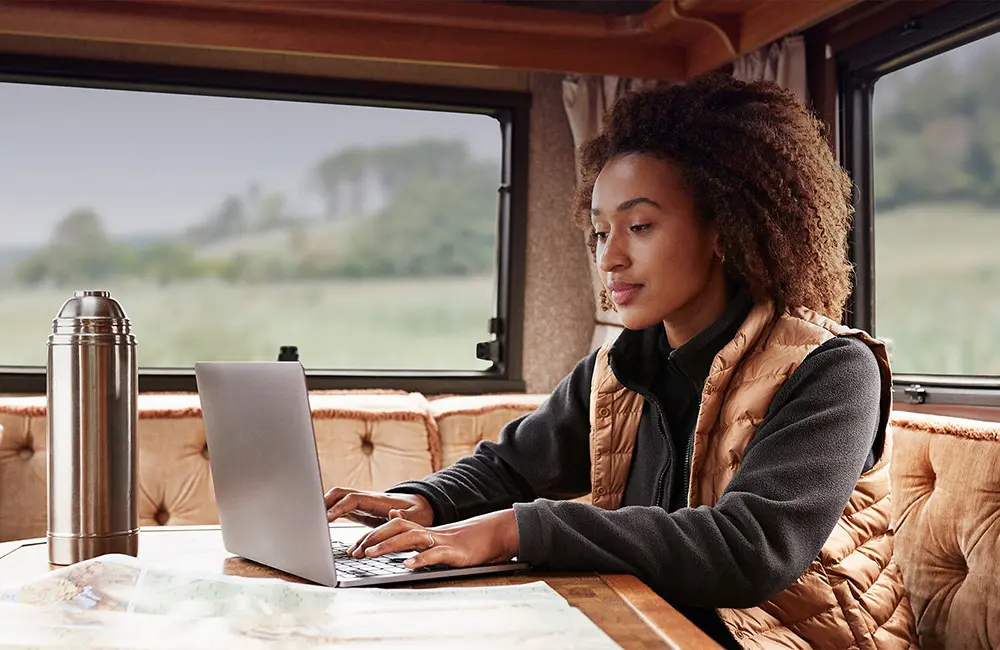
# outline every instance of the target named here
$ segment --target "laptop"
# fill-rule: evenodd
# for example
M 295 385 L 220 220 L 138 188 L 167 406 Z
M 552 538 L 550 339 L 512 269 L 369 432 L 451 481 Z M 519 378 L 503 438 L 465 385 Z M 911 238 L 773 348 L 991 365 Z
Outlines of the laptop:
M 529 566 L 515 561 L 472 567 L 454 568 L 441 565 L 411 569 L 404 566 L 403 561 L 417 552 L 396 553 L 376 558 L 355 559 L 346 553 L 353 540 L 331 539 L 331 527 L 327 519 L 323 487 L 304 369 L 299 362 L 201 362 L 194 364 L 201 405 L 221 529 L 226 551 L 318 584 L 333 587 L 358 587 L 515 571 Z M 357 539 L 357 529 L 339 529 L 341 534 L 347 533 Z

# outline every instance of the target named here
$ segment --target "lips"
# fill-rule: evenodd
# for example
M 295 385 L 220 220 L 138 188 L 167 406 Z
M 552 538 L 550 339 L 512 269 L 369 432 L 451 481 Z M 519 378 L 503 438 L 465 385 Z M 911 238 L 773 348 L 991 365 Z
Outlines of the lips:
M 643 285 L 633 283 L 617 282 L 610 283 L 607 287 L 610 293 L 611 300 L 617 305 L 624 305 L 633 300 L 637 293 L 642 289 Z

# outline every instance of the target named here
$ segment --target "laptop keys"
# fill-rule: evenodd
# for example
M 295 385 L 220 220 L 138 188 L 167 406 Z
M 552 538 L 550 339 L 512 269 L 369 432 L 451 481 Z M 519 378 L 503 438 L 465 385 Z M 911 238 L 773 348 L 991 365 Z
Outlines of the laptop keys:
M 416 572 L 424 572 L 448 568 L 442 565 L 436 565 L 411 569 L 403 565 L 404 560 L 417 554 L 417 552 L 413 551 L 390 553 L 374 558 L 355 558 L 347 553 L 351 545 L 343 542 L 332 542 L 331 545 L 336 565 L 337 572 L 353 578 L 360 578 Z

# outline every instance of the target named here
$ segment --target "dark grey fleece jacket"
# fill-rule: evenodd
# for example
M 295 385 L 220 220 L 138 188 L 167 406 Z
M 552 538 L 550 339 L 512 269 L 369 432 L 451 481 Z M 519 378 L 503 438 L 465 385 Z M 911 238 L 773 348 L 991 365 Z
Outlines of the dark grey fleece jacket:
M 434 508 L 435 526 L 514 506 L 519 538 L 519 559 L 541 568 L 629 573 L 635 575 L 726 645 L 730 644 L 711 608 L 752 606 L 764 602 L 796 580 L 816 556 L 835 525 L 861 473 L 875 463 L 883 441 L 875 439 L 879 420 L 880 380 L 876 357 L 865 344 L 852 338 L 834 338 L 813 351 L 781 387 L 745 453 L 738 472 L 714 507 L 686 508 L 687 464 L 702 390 L 712 359 L 733 336 L 751 308 L 748 296 L 739 293 L 718 321 L 677 349 L 670 349 L 662 325 L 622 333 L 609 354 L 612 369 L 623 385 L 646 396 L 622 507 L 611 511 L 567 500 L 590 492 L 589 397 L 596 354 L 584 358 L 536 411 L 507 424 L 497 442 L 481 442 L 472 455 L 420 481 L 408 481 L 389 491 L 424 495 Z

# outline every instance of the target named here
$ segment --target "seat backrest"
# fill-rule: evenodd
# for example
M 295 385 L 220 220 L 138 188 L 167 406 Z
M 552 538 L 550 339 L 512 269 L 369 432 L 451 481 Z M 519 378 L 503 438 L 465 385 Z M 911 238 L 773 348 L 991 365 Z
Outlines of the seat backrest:
M 922 649 L 989 650 L 1000 648 L 1000 424 L 955 418 L 901 412 L 896 411 L 892 423 L 894 440 L 891 469 L 896 561 L 900 567 L 915 619 Z
M 379 491 L 401 481 L 420 478 L 469 454 L 481 440 L 496 440 L 506 422 L 536 409 L 546 395 L 472 395 L 428 401 L 423 395 L 398 391 L 361 391 L 314 391 L 309 395 L 325 490 L 335 484 Z M 138 444 L 139 522 L 141 526 L 215 524 L 218 519 L 199 398 L 195 393 L 141 394 L 138 403 Z M 44 395 L 28 397 L 0 397 L 0 542 L 46 535 L 46 401 Z

